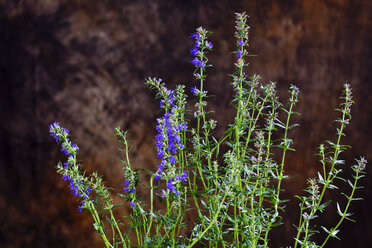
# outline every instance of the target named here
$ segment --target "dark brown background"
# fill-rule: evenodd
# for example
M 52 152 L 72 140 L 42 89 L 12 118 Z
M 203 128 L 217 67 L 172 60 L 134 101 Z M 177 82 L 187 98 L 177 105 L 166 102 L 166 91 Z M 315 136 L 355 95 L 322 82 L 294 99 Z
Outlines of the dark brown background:
M 79 0 L 0 0 L 0 83 L 1 87 L 0 108 L 1 123 L 0 128 L 0 247 L 103 247 L 99 237 L 94 233 L 89 214 L 77 212 L 77 202 L 54 168 L 58 160 L 63 160 L 63 155 L 48 133 L 48 125 L 56 120 L 69 129 L 81 148 L 79 157 L 88 171 L 99 170 L 109 185 L 121 190 L 123 183 L 120 156 L 113 130 L 117 125 L 130 130 L 130 137 L 135 145 L 131 155 L 134 166 L 155 169 L 157 161 L 154 150 L 154 127 L 158 104 L 143 84 L 146 77 L 161 77 L 171 88 L 177 83 L 185 83 L 189 88 L 195 84 L 189 51 L 193 44 L 189 36 L 199 25 L 213 32 L 211 40 L 215 46 L 209 58 L 214 67 L 210 71 L 206 87 L 210 93 L 216 95 L 211 104 L 218 114 L 216 118 L 224 127 L 234 113 L 228 104 L 231 99 L 230 78 L 226 75 L 232 72 L 234 41 L 233 37 L 234 13 L 246 11 L 250 16 L 251 34 L 250 53 L 259 55 L 250 60 L 249 74 L 259 73 L 265 82 L 276 81 L 283 101 L 290 83 L 296 84 L 302 90 L 297 111 L 302 114 L 297 120 L 301 126 L 290 134 L 296 142 L 297 152 L 289 155 L 286 171 L 290 176 L 285 185 L 287 189 L 286 197 L 291 200 L 286 209 L 285 224 L 272 234 L 272 248 L 293 244 L 293 225 L 298 215 L 294 194 L 300 194 L 307 177 L 313 176 L 320 167 L 314 155 L 317 145 L 335 134 L 335 125 L 330 122 L 338 116 L 332 109 L 336 107 L 344 82 L 351 82 L 356 102 L 353 108 L 353 119 L 344 142 L 354 147 L 342 156 L 348 161 L 344 172 L 350 173 L 347 167 L 353 163 L 353 157 L 364 155 L 370 161 L 372 97 L 371 84 L 372 5 L 370 0 L 278 1 L 259 0 L 251 1 L 155 1 L 151 0 L 133 1 L 103 0 L 99 1 Z M 331 242 L 328 247 L 372 247 L 371 206 L 371 168 L 362 183 L 365 188 L 359 194 L 366 200 L 351 205 L 357 223 L 345 223 L 340 230 L 342 241 Z M 336 221 L 337 213 L 331 210 L 322 219 L 324 225 L 329 226 Z M 326 197 L 344 203 L 337 193 L 333 192 Z

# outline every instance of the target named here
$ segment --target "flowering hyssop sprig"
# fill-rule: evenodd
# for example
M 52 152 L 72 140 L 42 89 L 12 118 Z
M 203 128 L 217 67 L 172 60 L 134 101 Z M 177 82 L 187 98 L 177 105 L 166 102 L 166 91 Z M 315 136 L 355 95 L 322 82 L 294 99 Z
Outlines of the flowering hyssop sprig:
M 206 55 L 207 50 L 211 50 L 213 48 L 213 44 L 209 41 L 208 41 L 206 36 L 208 32 L 204 29 L 200 27 L 197 30 L 197 32 L 191 35 L 191 38 L 195 38 L 195 45 L 190 51 L 190 53 L 194 56 L 195 56 L 191 62 L 194 65 L 198 68 L 199 67 L 204 67 L 207 65 L 207 61 L 208 61 L 205 55 Z
M 170 90 L 163 84 L 161 79 L 149 79 L 146 83 L 152 88 L 158 90 L 158 95 L 161 99 L 161 107 L 164 111 L 162 118 L 158 118 L 156 127 L 157 133 L 155 137 L 156 141 L 157 156 L 160 160 L 157 172 L 154 178 L 156 182 L 157 180 L 162 179 L 167 181 L 167 191 L 162 191 L 164 197 L 167 193 L 165 192 L 174 193 L 178 196 L 180 193 L 179 188 L 181 180 L 174 180 L 178 178 L 182 172 L 182 176 L 188 173 L 176 165 L 182 163 L 179 158 L 182 152 L 185 147 L 183 139 L 183 134 L 187 129 L 187 124 L 184 118 L 184 107 L 186 102 L 183 87 L 179 87 L 175 90 Z
M 209 32 L 200 27 L 191 36 L 195 43 L 190 52 L 193 57 L 191 62 L 195 67 L 194 75 L 197 82 L 191 89 L 193 109 L 188 110 L 184 85 L 177 85 L 175 89 L 168 89 L 161 79 L 152 78 L 146 79 L 146 84 L 160 100 L 161 115 L 156 120 L 155 148 L 158 162 L 151 170 L 133 168 L 129 154 L 131 146 L 127 139 L 127 132 L 117 127 L 115 131 L 119 142 L 124 145 L 123 190 L 118 195 L 124 199 L 131 213 L 123 223 L 116 219 L 113 209 L 122 206 L 114 203 L 111 193 L 97 173 L 87 174 L 77 162 L 78 146 L 70 141 L 68 130 L 56 123 L 50 124 L 50 134 L 61 146 L 61 150 L 67 157 L 66 162 L 58 164 L 57 170 L 69 184 L 72 191 L 81 201 L 81 209 L 86 209 L 93 215 L 94 227 L 101 236 L 107 248 L 128 247 L 179 247 L 190 248 L 198 245 L 204 247 L 270 247 L 270 230 L 283 223 L 281 216 L 284 210 L 282 182 L 287 177 L 284 173 L 285 165 L 289 162 L 287 154 L 294 151 L 291 130 L 297 125 L 292 123 L 292 117 L 297 114 L 294 110 L 299 100 L 299 89 L 292 84 L 289 89 L 288 101 L 284 103 L 279 101 L 275 83 L 262 84 L 258 75 L 249 76 L 245 73 L 248 62 L 248 35 L 247 14 L 236 14 L 236 50 L 232 53 L 235 60 L 231 83 L 234 95 L 231 103 L 236 114 L 222 137 L 214 137 L 212 133 L 217 125 L 216 121 L 208 118 L 206 84 L 207 80 L 206 71 L 209 66 L 207 55 L 213 47 L 207 36 Z M 349 147 L 341 143 L 351 118 L 352 94 L 350 85 L 345 83 L 341 106 L 337 110 L 340 114 L 335 141 L 327 141 L 319 146 L 320 169 L 316 177 L 308 179 L 308 185 L 303 196 L 296 196 L 300 201 L 300 215 L 295 227 L 294 248 L 324 247 L 329 238 L 338 238 L 340 225 L 345 220 L 351 220 L 350 205 L 354 199 L 355 191 L 360 188 L 359 181 L 364 175 L 367 162 L 362 156 L 352 167 L 352 179 L 345 180 L 342 175 L 345 162 L 338 156 Z M 350 185 L 350 191 L 342 194 L 346 197 L 345 201 L 336 203 L 339 220 L 332 226 L 318 228 L 313 221 L 323 214 L 329 203 L 325 196 L 327 191 L 337 189 L 334 182 L 339 179 L 344 180 Z M 138 192 L 138 184 L 149 190 L 149 200 L 141 199 L 142 192 Z M 327 235 L 318 245 L 319 238 L 312 238 L 321 230 Z M 142 171 L 149 173 L 150 177 L 139 177 Z M 157 209 L 157 203 L 164 203 L 165 207 Z
M 84 183 L 84 178 L 80 172 L 81 167 L 76 161 L 76 154 L 79 149 L 77 145 L 72 143 L 69 139 L 69 130 L 60 126 L 60 123 L 55 122 L 49 126 L 49 131 L 51 136 L 55 138 L 56 142 L 61 143 L 61 150 L 67 157 L 67 161 L 63 164 L 65 168 L 60 167 L 59 169 L 63 171 L 63 179 L 68 182 L 71 190 L 74 195 L 82 199 L 81 204 L 79 211 L 85 206 L 86 201 L 91 193 L 92 189 Z

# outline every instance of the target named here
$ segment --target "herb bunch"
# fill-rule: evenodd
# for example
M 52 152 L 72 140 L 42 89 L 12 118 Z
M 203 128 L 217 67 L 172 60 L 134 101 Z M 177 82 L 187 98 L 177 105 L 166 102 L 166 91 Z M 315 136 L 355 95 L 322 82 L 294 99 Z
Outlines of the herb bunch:
M 159 165 L 151 171 L 135 170 L 129 159 L 130 145 L 127 139 L 127 132 L 117 127 L 115 131 L 119 141 L 124 146 L 122 150 L 125 156 L 123 171 L 123 191 L 119 194 L 131 208 L 131 213 L 122 221 L 115 217 L 113 210 L 123 204 L 114 205 L 111 195 L 112 190 L 106 187 L 97 173 L 87 174 L 77 162 L 78 146 L 70 142 L 68 130 L 56 123 L 50 124 L 50 133 L 61 146 L 61 150 L 67 155 L 67 162 L 58 164 L 57 170 L 69 184 L 72 191 L 82 202 L 78 210 L 85 209 L 91 213 L 94 220 L 94 227 L 102 237 L 106 247 L 193 247 L 197 245 L 204 247 L 269 247 L 269 234 L 272 229 L 282 223 L 281 214 L 284 210 L 284 201 L 281 196 L 287 152 L 293 151 L 293 141 L 290 137 L 290 130 L 298 125 L 291 121 L 292 116 L 297 114 L 294 109 L 298 99 L 299 90 L 295 85 L 290 86 L 288 103 L 279 102 L 275 83 L 261 84 L 259 75 L 247 76 L 244 71 L 247 66 L 249 36 L 246 13 L 236 14 L 236 51 L 232 54 L 236 57 L 235 68 L 231 78 L 231 84 L 234 92 L 231 104 L 236 111 L 235 117 L 222 137 L 218 138 L 213 136 L 213 130 L 218 123 L 209 116 L 206 109 L 208 93 L 204 90 L 207 79 L 207 69 L 211 66 L 208 62 L 207 54 L 213 50 L 213 44 L 207 39 L 210 32 L 200 27 L 191 36 L 196 42 L 190 53 L 194 56 L 191 62 L 195 67 L 194 74 L 197 83 L 190 91 L 194 105 L 194 110 L 186 110 L 187 94 L 184 85 L 178 85 L 174 90 L 168 89 L 162 79 L 152 78 L 146 79 L 146 85 L 157 94 L 163 115 L 157 119 L 156 149 Z M 345 84 L 340 109 L 340 118 L 336 121 L 339 125 L 335 142 L 327 141 L 328 147 L 323 144 L 319 146 L 319 155 L 322 168 L 317 178 L 310 178 L 304 196 L 297 196 L 300 201 L 300 213 L 294 247 L 323 247 L 330 237 L 337 238 L 339 225 L 346 219 L 350 220 L 349 206 L 351 202 L 358 199 L 354 198 L 355 191 L 360 188 L 357 183 L 363 176 L 367 161 L 363 158 L 356 160 L 356 165 L 352 166 L 354 173 L 351 180 L 342 178 L 340 165 L 345 163 L 339 157 L 348 147 L 340 141 L 351 118 L 350 110 L 353 102 L 350 85 Z M 329 203 L 324 198 L 326 191 L 336 189 L 335 180 L 344 180 L 351 186 L 351 193 L 344 194 L 347 200 L 346 206 L 337 205 L 339 220 L 332 228 L 320 227 L 328 235 L 321 244 L 316 244 L 312 237 L 318 230 L 312 221 L 324 212 Z M 138 184 L 143 184 L 150 190 L 150 202 L 143 202 L 136 191 Z M 161 198 L 167 206 L 161 210 L 153 208 L 156 197 Z M 150 182 L 140 182 L 138 174 L 143 171 L 150 174 Z M 196 217 L 190 221 L 185 215 L 190 211 L 196 212 Z M 190 119 L 195 118 L 195 126 L 191 128 Z M 191 226 L 191 234 L 186 232 Z

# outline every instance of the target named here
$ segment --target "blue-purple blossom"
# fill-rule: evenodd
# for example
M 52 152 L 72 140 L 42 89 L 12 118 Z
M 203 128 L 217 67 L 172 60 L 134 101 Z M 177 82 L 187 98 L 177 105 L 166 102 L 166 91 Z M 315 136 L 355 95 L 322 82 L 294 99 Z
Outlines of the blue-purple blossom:
M 179 175 L 179 179 L 175 181 L 174 177 L 167 174 L 169 169 L 175 170 L 172 167 L 176 166 L 177 162 L 177 155 L 179 150 L 184 148 L 184 144 L 182 144 L 181 136 L 181 132 L 187 130 L 187 127 L 185 123 L 180 123 L 178 114 L 179 110 L 178 102 L 179 96 L 173 91 L 168 89 L 162 85 L 163 96 L 165 101 L 163 102 L 162 107 L 166 111 L 162 117 L 157 119 L 157 123 L 156 127 L 157 133 L 155 137 L 156 143 L 157 157 L 161 160 L 157 167 L 157 171 L 154 175 L 154 180 L 157 181 L 160 179 L 166 180 L 166 187 L 171 193 L 180 194 L 180 192 L 176 191 L 176 187 L 177 183 L 183 181 L 182 175 Z M 165 191 L 161 190 L 163 198 L 168 194 Z M 197 63 L 201 64 L 196 56 Z
M 193 33 L 190 37 L 191 38 L 201 39 L 201 35 L 200 34 L 196 32 L 197 33 Z
M 187 182 L 188 176 L 188 175 L 187 171 L 183 171 L 185 172 L 181 175 L 181 178 L 183 182 Z
M 72 144 L 72 147 L 77 151 L 79 151 L 79 147 L 75 144 Z
M 196 56 L 198 52 L 198 51 L 197 47 L 195 47 L 191 49 L 190 52 L 192 55 Z
M 161 177 L 161 175 L 157 174 L 156 174 L 154 178 L 155 181 L 158 181 Z
M 173 179 L 170 178 L 167 183 L 167 189 L 172 193 L 176 192 L 175 191 L 175 187 L 173 183 Z
M 187 171 L 183 171 L 185 172 L 181 175 L 177 175 L 175 179 L 178 181 L 187 182 L 188 176 L 188 175 Z
M 239 44 L 242 45 L 244 45 L 244 42 L 242 38 L 240 41 L 239 39 Z
M 129 180 L 125 180 L 125 182 L 124 182 L 126 186 L 126 187 L 123 188 L 123 191 L 124 189 L 127 193 L 129 190 Z
M 169 90 L 168 93 L 169 91 L 169 95 L 168 102 L 169 104 L 173 109 L 174 105 L 174 101 L 175 99 L 174 98 L 173 91 Z
M 49 125 L 49 127 L 50 130 L 49 131 L 51 136 L 54 137 L 56 142 L 59 142 L 58 136 L 56 132 L 57 131 L 55 130 L 60 128 L 60 124 L 57 122 L 55 122 Z
M 68 150 L 64 147 L 62 146 L 61 150 L 67 157 L 68 153 Z
M 131 200 L 130 205 L 132 208 L 135 207 L 135 203 L 132 201 Z
M 190 62 L 194 65 L 197 65 L 199 63 L 199 59 L 196 57 Z
M 196 95 L 196 94 L 198 91 L 199 90 L 195 87 L 193 87 L 191 88 L 191 92 L 195 97 Z
M 163 171 L 166 161 L 165 158 L 162 158 L 162 160 L 160 164 L 158 166 L 158 171 L 161 172 Z
M 176 158 L 172 155 L 170 155 L 169 159 L 169 163 L 172 165 L 174 165 L 176 162 Z
M 199 60 L 196 56 L 191 62 L 192 64 L 198 67 L 205 67 L 205 62 L 201 60 Z
M 237 54 L 237 58 L 241 58 L 242 56 L 242 51 L 240 50 L 238 50 Z
M 76 197 L 80 197 L 84 199 L 81 203 L 81 206 L 78 208 L 81 213 L 81 209 L 85 204 L 85 202 L 92 190 L 88 187 L 83 184 L 83 181 L 79 180 L 74 180 L 69 177 L 70 176 L 65 175 L 61 178 L 63 178 L 63 180 L 68 181 L 70 185 L 69 186 L 72 192 Z
M 196 39 L 195 41 L 195 45 L 190 51 L 191 54 L 195 56 L 199 54 L 199 53 L 203 54 L 203 49 L 206 48 L 212 49 L 213 48 L 213 44 L 210 42 L 202 38 L 201 34 L 198 32 L 195 33 L 191 35 L 191 37 Z M 206 66 L 205 62 L 197 57 L 196 57 L 190 62 L 197 67 L 204 67 Z
M 50 130 L 49 131 L 51 136 L 55 138 L 56 142 L 61 143 L 61 151 L 67 156 L 67 162 L 62 163 L 66 169 L 71 165 L 75 165 L 76 163 L 75 157 L 77 152 L 79 148 L 76 144 L 72 144 L 68 137 L 69 135 L 69 130 L 60 126 L 59 122 L 55 122 L 49 125 Z M 63 175 L 62 179 L 68 182 L 71 190 L 74 195 L 83 199 L 79 208 L 79 212 L 85 204 L 85 202 L 88 198 L 88 196 L 92 191 L 89 187 L 85 185 L 83 181 L 81 180 L 74 179 L 67 175 Z M 79 169 L 81 165 L 77 165 Z

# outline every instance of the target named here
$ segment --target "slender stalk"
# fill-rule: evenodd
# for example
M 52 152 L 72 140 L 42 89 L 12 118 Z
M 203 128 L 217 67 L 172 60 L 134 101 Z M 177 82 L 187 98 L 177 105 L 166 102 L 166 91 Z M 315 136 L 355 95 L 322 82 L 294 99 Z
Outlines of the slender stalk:
M 328 173 L 328 175 L 326 179 L 325 177 L 325 182 L 322 188 L 321 195 L 320 193 L 319 199 L 315 207 L 315 211 L 312 211 L 310 214 L 309 220 L 313 217 L 316 211 L 319 207 L 323 199 L 326 190 L 333 180 L 332 177 L 333 173 L 339 153 L 340 149 L 340 145 L 341 137 L 343 134 L 343 129 L 345 128 L 345 124 L 346 111 L 343 111 L 340 130 L 338 132 L 338 136 L 332 161 L 331 162 L 331 167 Z M 305 222 L 304 221 L 300 227 L 299 227 L 296 238 L 294 246 L 294 248 L 298 247 L 297 246 L 297 244 Z M 306 242 L 308 238 L 308 233 L 306 233 L 304 237 L 303 242 Z

